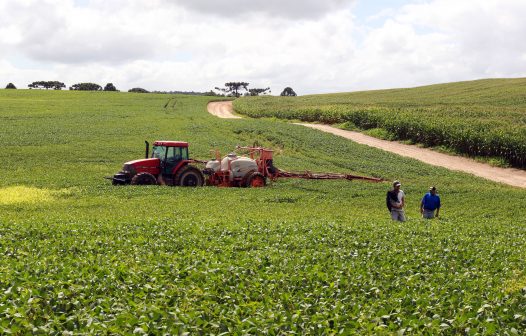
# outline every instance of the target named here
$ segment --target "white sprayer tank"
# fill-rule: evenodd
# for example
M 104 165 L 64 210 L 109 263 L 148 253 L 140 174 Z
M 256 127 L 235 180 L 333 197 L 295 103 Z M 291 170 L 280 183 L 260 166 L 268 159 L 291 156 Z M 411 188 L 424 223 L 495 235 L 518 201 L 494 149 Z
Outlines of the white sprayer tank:
M 207 169 L 211 169 L 215 172 L 219 171 L 221 167 L 221 165 L 220 161 L 216 160 L 212 160 L 207 162 L 205 168 Z
M 234 154 L 229 154 L 223 158 L 220 163 L 218 160 L 207 161 L 206 168 L 212 169 L 216 172 L 220 170 L 223 171 L 230 171 L 230 179 L 239 178 L 245 177 L 248 172 L 258 171 L 258 169 L 256 161 L 247 157 L 239 157 Z
M 231 170 L 232 174 L 231 175 L 235 178 L 241 178 L 245 177 L 248 172 L 253 172 L 258 170 L 257 164 L 256 164 L 255 160 L 245 157 L 239 157 L 239 158 L 231 162 Z

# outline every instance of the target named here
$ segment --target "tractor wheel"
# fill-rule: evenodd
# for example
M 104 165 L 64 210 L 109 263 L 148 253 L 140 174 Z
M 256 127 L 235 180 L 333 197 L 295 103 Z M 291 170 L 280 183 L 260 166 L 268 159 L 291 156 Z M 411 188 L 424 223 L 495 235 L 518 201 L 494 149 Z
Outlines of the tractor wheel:
M 262 187 L 266 186 L 266 178 L 260 173 L 258 172 L 254 172 L 247 178 L 246 185 L 244 186 L 254 188 Z
M 157 180 L 154 175 L 151 174 L 146 172 L 142 172 L 135 175 L 131 180 L 131 184 L 134 185 L 158 185 Z
M 175 174 L 174 181 L 174 186 L 194 187 L 198 187 L 203 186 L 204 182 L 204 176 L 200 170 L 192 166 L 187 166 L 182 168 Z

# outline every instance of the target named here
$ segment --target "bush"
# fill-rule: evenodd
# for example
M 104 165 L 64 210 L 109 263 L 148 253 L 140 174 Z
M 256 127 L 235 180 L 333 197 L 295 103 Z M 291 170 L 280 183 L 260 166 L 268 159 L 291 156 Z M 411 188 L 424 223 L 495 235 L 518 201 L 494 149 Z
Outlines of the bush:
M 114 83 L 107 83 L 103 90 L 106 91 L 118 91 L 114 85 L 112 84 Z
M 70 90 L 89 91 L 101 91 L 102 89 L 103 88 L 99 85 L 94 83 L 79 83 L 70 87 Z
M 148 93 L 150 92 L 142 88 L 131 88 L 133 89 L 128 90 L 128 92 L 143 93 Z
M 44 89 L 49 90 L 47 89 L 61 90 L 61 89 L 66 87 L 64 83 L 57 81 L 37 81 L 27 85 L 31 89 Z

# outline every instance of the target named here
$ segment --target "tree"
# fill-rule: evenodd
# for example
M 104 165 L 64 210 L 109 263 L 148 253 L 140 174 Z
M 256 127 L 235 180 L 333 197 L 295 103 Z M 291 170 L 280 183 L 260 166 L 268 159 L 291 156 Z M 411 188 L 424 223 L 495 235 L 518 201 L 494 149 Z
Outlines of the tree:
M 6 87 L 6 89 L 17 89 L 15 85 L 13 83 L 9 83 Z
M 215 89 L 223 92 L 227 94 L 227 95 L 231 95 L 236 97 L 240 97 L 241 93 L 240 94 L 240 90 L 245 89 L 243 90 L 248 91 L 248 87 L 249 83 L 243 82 L 229 82 L 224 84 L 226 88 L 220 88 L 216 87 Z
M 280 96 L 297 96 L 297 95 L 291 87 L 287 87 L 281 92 Z
M 101 91 L 102 89 L 103 88 L 99 85 L 94 83 L 77 83 L 79 84 L 75 84 L 69 88 L 70 90 L 87 91 Z
M 268 90 L 268 93 L 270 93 L 270 87 L 266 87 L 268 88 L 257 88 L 249 89 L 249 95 L 252 96 L 259 96 L 261 94 L 266 95 Z
M 31 89 L 45 89 L 47 90 L 51 88 L 55 90 L 61 90 L 61 89 L 66 87 L 64 83 L 57 81 L 38 81 L 30 84 L 27 86 Z
M 112 84 L 114 83 L 107 83 L 103 90 L 106 91 L 118 91 L 114 85 Z
M 133 89 L 128 90 L 128 92 L 143 93 L 148 93 L 150 92 L 142 88 L 131 88 Z

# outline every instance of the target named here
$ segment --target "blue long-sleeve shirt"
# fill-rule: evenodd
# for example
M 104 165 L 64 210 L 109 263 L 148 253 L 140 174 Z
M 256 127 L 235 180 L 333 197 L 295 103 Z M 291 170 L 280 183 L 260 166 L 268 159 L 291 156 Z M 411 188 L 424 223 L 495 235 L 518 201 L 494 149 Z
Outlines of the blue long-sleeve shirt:
M 438 208 L 440 208 L 441 204 L 440 203 L 440 199 L 439 195 L 435 194 L 436 195 L 431 194 L 431 192 L 427 192 L 424 196 L 421 203 L 422 207 L 427 210 L 434 210 Z

